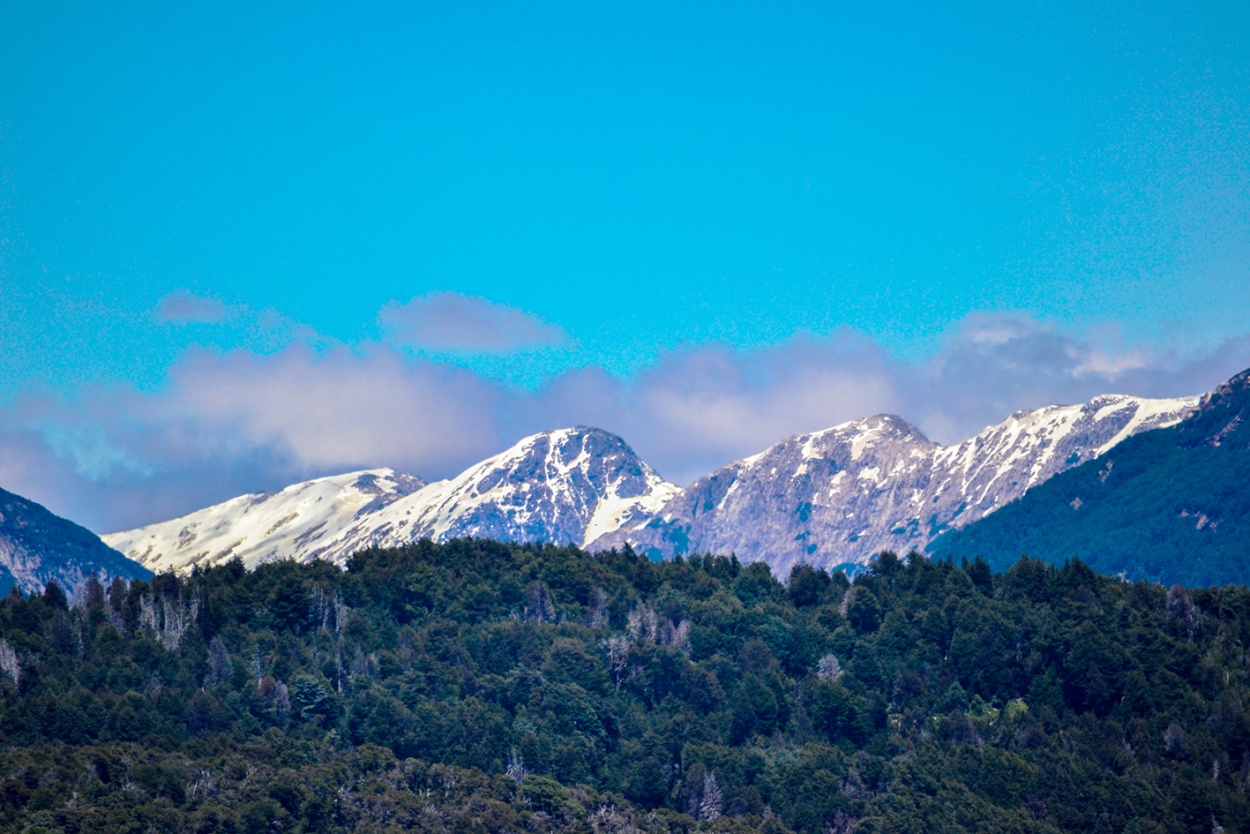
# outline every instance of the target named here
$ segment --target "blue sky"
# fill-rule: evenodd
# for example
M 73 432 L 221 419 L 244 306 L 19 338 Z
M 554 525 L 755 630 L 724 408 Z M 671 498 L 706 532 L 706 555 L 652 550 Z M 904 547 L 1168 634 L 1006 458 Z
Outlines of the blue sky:
M 666 474 L 679 481 L 792 433 L 881 409 L 897 410 L 939 440 L 954 440 L 1017 409 L 1113 389 L 1158 395 L 1197 393 L 1250 364 L 1250 7 L 1235 3 L 977 4 L 579 4 L 186 4 L 44 3 L 0 6 L 0 483 L 99 529 L 149 521 L 231 495 L 349 466 L 390 465 L 441 477 L 529 431 L 567 422 L 608 422 Z M 1036 383 L 980 386 L 1010 370 Z M 915 395 L 914 378 L 947 380 Z

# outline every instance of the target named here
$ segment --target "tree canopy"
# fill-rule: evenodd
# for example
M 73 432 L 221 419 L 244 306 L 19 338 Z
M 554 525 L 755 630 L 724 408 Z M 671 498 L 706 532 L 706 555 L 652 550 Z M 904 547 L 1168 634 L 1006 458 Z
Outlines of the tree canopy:
M 533 831 L 1018 832 L 1250 830 L 1249 589 L 1186 589 L 1102 577 L 1077 560 L 1058 568 L 1027 559 L 996 575 L 988 565 L 882 554 L 854 581 L 801 565 L 783 585 L 761 565 L 702 555 L 656 564 L 628 550 L 591 555 L 576 548 L 461 540 L 358 553 L 344 572 L 327 563 L 274 562 L 246 572 L 240 563 L 86 590 L 76 607 L 56 590 L 0 602 L 0 831 Z

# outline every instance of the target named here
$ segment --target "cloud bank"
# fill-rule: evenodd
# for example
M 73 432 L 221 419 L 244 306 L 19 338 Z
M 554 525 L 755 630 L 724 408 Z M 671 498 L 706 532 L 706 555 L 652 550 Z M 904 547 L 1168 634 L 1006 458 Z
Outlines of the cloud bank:
M 720 345 L 693 346 L 666 354 L 656 364 L 625 380 L 593 367 L 569 371 L 534 391 L 521 391 L 379 341 L 350 346 L 303 340 L 269 353 L 193 351 L 176 364 L 162 390 L 151 394 L 120 386 L 95 386 L 71 400 L 28 393 L 0 412 L 0 486 L 36 500 L 98 532 L 108 532 L 173 517 L 241 493 L 279 488 L 300 479 L 366 467 L 390 466 L 430 479 L 449 476 L 532 432 L 566 425 L 595 425 L 618 433 L 668 478 L 682 484 L 737 458 L 760 451 L 787 436 L 879 412 L 897 413 L 940 442 L 956 442 L 1019 409 L 1082 401 L 1102 392 L 1171 396 L 1202 393 L 1250 364 L 1250 334 L 1198 356 L 1070 333 L 1023 316 L 978 315 L 956 324 L 930 357 L 903 361 L 855 331 L 799 337 L 773 347 L 743 351 Z M 509 307 L 461 305 L 515 324 Z M 456 344 L 488 344 L 481 332 L 466 328 Z M 416 307 L 453 306 L 461 300 L 428 297 Z M 494 344 L 521 345 L 520 330 Z M 409 303 L 392 314 L 409 317 Z

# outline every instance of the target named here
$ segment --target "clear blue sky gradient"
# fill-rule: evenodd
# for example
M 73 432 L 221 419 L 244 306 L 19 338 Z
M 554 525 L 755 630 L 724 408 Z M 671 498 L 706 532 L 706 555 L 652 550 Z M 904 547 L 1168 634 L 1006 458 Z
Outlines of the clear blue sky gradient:
M 1118 327 L 1139 341 L 1198 349 L 1247 330 L 1250 311 L 1250 5 L 1239 3 L 712 4 L 635 3 L 241 4 L 4 2 L 0 19 L 0 403 L 36 385 L 70 393 L 85 382 L 128 382 L 153 390 L 188 346 L 271 348 L 251 324 L 160 326 L 151 315 L 163 297 L 182 290 L 255 311 L 271 310 L 348 346 L 381 338 L 377 315 L 385 303 L 448 290 L 523 309 L 567 331 L 572 345 L 515 359 L 463 356 L 451 360 L 531 387 L 564 368 L 594 364 L 627 376 L 677 346 L 716 341 L 747 349 L 851 326 L 903 357 L 931 352 L 938 336 L 971 312 L 1021 311 L 1067 329 Z

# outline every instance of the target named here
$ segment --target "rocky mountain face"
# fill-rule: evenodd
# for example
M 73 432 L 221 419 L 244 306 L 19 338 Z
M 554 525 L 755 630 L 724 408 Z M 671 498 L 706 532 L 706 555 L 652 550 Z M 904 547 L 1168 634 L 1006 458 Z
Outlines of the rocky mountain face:
M 1083 404 L 1022 411 L 960 444 L 939 446 L 898 416 L 880 415 L 785 440 L 759 454 L 730 464 L 685 488 L 651 520 L 623 526 L 591 543 L 592 548 L 607 548 L 628 543 L 658 558 L 693 552 L 735 554 L 744 559 L 765 561 L 782 576 L 800 561 L 823 568 L 866 563 L 872 555 L 886 549 L 902 553 L 923 548 L 942 531 L 970 523 L 995 510 L 1063 470 L 1100 455 L 1132 434 L 1176 423 L 1193 410 L 1197 398 L 1161 400 L 1107 394 Z
M 1078 557 L 1098 571 L 1171 584 L 1177 582 L 1190 586 L 1250 582 L 1250 560 L 1246 559 L 1246 542 L 1250 537 L 1250 374 L 1247 370 L 1204 397 L 1191 417 L 1172 427 L 1132 437 L 1097 459 L 1062 473 L 983 520 L 938 538 L 930 547 L 934 554 L 986 558 L 994 567 L 1005 568 L 1023 554 L 1055 563 Z
M 371 470 L 296 484 L 278 493 L 243 496 L 177 519 L 103 537 L 112 545 L 153 570 L 185 570 L 197 564 L 213 564 L 238 556 L 249 566 L 288 556 L 304 561 L 319 557 L 343 564 L 355 551 L 371 546 L 396 546 L 425 537 L 440 541 L 465 535 L 523 542 L 538 541 L 585 544 L 623 525 L 651 518 L 679 489 L 664 481 L 617 436 L 601 430 L 582 427 L 544 432 L 525 438 L 506 451 L 477 464 L 452 479 L 428 484 L 392 470 Z
M 88 575 L 94 573 L 106 582 L 113 576 L 127 578 L 150 578 L 150 572 L 109 547 L 90 531 L 54 514 L 41 505 L 0 488 L 0 594 L 6 594 L 15 586 L 26 594 L 42 592 L 47 583 L 54 580 L 68 593 L 72 594 Z

